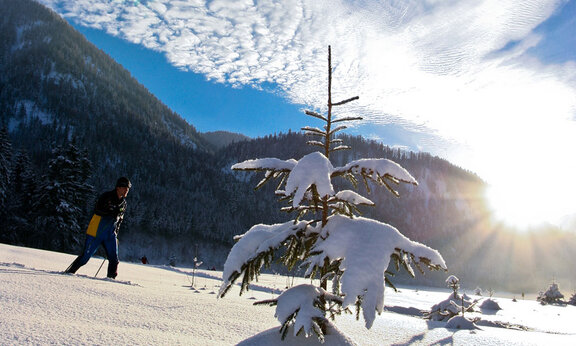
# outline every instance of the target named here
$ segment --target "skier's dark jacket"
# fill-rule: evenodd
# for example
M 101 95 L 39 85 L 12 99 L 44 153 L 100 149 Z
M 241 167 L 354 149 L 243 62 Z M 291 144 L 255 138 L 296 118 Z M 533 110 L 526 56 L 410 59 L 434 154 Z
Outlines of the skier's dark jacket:
M 97 232 L 106 229 L 110 227 L 113 222 L 114 231 L 117 232 L 123 219 L 127 204 L 125 198 L 118 198 L 118 196 L 115 189 L 114 190 L 108 191 L 104 193 L 99 197 L 95 208 L 94 215 L 91 220 L 86 234 L 96 237 Z

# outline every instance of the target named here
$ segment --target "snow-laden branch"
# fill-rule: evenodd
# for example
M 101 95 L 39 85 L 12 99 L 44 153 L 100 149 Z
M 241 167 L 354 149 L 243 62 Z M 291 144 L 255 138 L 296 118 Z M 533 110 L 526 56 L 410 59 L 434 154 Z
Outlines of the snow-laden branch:
M 303 332 L 305 337 L 309 336 L 314 332 L 318 337 L 322 344 L 324 339 L 321 324 L 325 324 L 329 322 L 325 316 L 324 302 L 334 302 L 334 306 L 338 306 L 342 304 L 342 299 L 338 296 L 328 292 L 320 287 L 309 284 L 302 284 L 288 289 L 281 294 L 277 298 L 256 302 L 253 305 L 261 305 L 266 304 L 272 306 L 277 305 L 275 316 L 282 325 L 280 329 L 283 341 L 290 326 L 293 326 L 293 335 L 296 336 Z M 338 309 L 329 308 L 331 314 L 340 313 Z
M 319 141 L 307 141 L 308 146 L 309 145 L 313 145 L 323 147 L 324 145 L 325 144 Z
M 380 177 L 384 177 L 388 176 L 403 182 L 409 183 L 417 185 L 418 184 L 415 178 L 405 169 L 395 162 L 387 159 L 362 159 L 353 161 L 342 167 L 335 168 L 332 173 L 335 175 L 341 175 L 347 172 L 355 174 L 362 174 L 368 176 L 377 181 Z
M 258 170 L 281 171 L 289 171 L 296 165 L 297 161 L 293 159 L 285 160 L 274 158 L 264 158 L 260 159 L 247 160 L 240 163 L 234 164 L 231 168 L 234 170 Z
M 352 190 L 342 190 L 335 194 L 336 199 L 340 201 L 344 201 L 355 205 L 374 205 L 374 203 L 370 199 L 366 198 Z
M 333 103 L 332 102 L 332 106 L 337 106 L 345 104 L 355 100 L 358 100 L 359 98 L 359 96 L 356 96 L 339 102 Z
M 323 136 L 325 136 L 327 132 L 320 129 L 319 128 L 306 126 L 301 129 L 307 132 L 307 134 L 309 134 Z
M 303 221 L 295 223 L 292 221 L 286 223 L 270 225 L 260 224 L 252 226 L 245 234 L 237 237 L 237 241 L 231 250 L 224 265 L 223 276 L 223 281 L 218 296 L 223 297 L 227 291 L 238 277 L 244 272 L 245 274 L 250 262 L 257 258 L 261 254 L 277 248 L 287 239 L 291 236 L 295 236 L 299 232 L 306 231 L 309 226 L 309 222 Z
M 363 159 L 353 161 L 342 167 L 334 168 L 325 155 L 319 152 L 313 152 L 296 161 L 295 159 L 285 160 L 274 158 L 268 158 L 249 160 L 233 165 L 231 169 L 240 170 L 266 170 L 266 175 L 257 187 L 271 179 L 279 177 L 283 174 L 287 174 L 286 185 L 282 191 L 284 196 L 293 196 L 292 207 L 297 208 L 306 199 L 310 196 L 309 192 L 313 189 L 318 193 L 319 198 L 334 197 L 335 193 L 331 180 L 332 177 L 348 174 L 357 174 L 375 181 L 385 186 L 397 195 L 396 191 L 391 188 L 387 180 L 395 183 L 404 182 L 417 185 L 417 181 L 408 171 L 398 164 L 388 159 Z M 348 146 L 341 146 L 331 150 L 344 149 Z M 323 145 L 319 141 L 312 144 Z
M 363 118 L 361 117 L 343 117 L 345 118 L 340 118 L 332 121 L 332 123 L 334 123 L 346 121 L 350 121 L 363 120 Z
M 351 147 L 346 145 L 341 145 L 336 147 L 330 150 L 333 151 L 331 152 L 342 150 L 346 150 L 351 149 Z
M 341 125 L 343 126 L 339 126 L 335 128 L 329 132 L 329 135 L 331 135 L 335 133 L 343 130 L 347 128 L 347 126 Z
M 306 114 L 310 116 L 312 116 L 320 119 L 324 121 L 327 121 L 327 118 L 317 113 L 312 111 L 306 110 L 305 113 Z
M 303 331 L 306 337 L 312 334 L 312 330 L 316 329 L 317 335 L 320 328 L 316 320 L 325 320 L 324 311 L 318 307 L 321 303 L 321 299 L 335 301 L 341 303 L 341 298 L 330 293 L 319 287 L 307 284 L 303 284 L 291 288 L 282 293 L 276 300 L 277 306 L 275 316 L 285 327 L 290 320 L 294 317 L 294 336 Z
M 290 173 L 286 182 L 285 191 L 287 195 L 294 194 L 293 203 L 293 207 L 297 207 L 301 203 L 305 196 L 306 191 L 313 185 L 314 185 L 320 197 L 330 196 L 334 196 L 334 190 L 331 181 L 331 175 L 333 167 L 329 160 L 321 153 L 314 152 L 301 158 L 293 168 Z
M 403 235 L 395 228 L 387 224 L 375 220 L 364 218 L 350 218 L 339 215 L 333 215 L 323 229 L 311 253 L 320 252 L 308 259 L 308 275 L 317 267 L 321 267 L 326 259 L 333 263 L 341 260 L 340 269 L 343 273 L 341 279 L 341 291 L 344 296 L 343 303 L 343 308 L 356 303 L 359 296 L 367 329 L 372 326 L 377 311 L 379 315 L 383 311 L 384 303 L 385 273 L 390 262 L 391 256 L 399 251 L 410 254 L 415 262 L 425 264 L 432 269 L 446 269 L 446 264 L 439 252 L 420 243 L 412 241 Z

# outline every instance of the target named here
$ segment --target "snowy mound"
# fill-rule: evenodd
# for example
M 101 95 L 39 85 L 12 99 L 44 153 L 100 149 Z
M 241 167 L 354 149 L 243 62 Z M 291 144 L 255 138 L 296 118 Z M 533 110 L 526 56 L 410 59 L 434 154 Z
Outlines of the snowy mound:
M 479 329 L 474 323 L 463 316 L 459 315 L 458 315 L 449 319 L 447 323 L 446 324 L 446 328 L 451 329 L 463 329 L 470 330 Z
M 493 311 L 501 310 L 501 308 L 497 302 L 491 299 L 486 299 L 488 300 L 484 300 L 479 307 L 483 310 L 495 310 Z
M 280 327 L 276 327 L 268 330 L 249 338 L 238 344 L 238 346 L 251 346 L 274 345 L 283 345 L 288 346 L 292 345 L 305 346 L 319 345 L 319 341 L 315 336 L 307 337 L 301 335 L 296 337 L 291 327 L 286 337 L 283 341 L 279 331 Z M 344 334 L 333 325 L 331 323 L 329 330 L 325 336 L 324 345 L 337 346 L 346 346 L 359 345 Z

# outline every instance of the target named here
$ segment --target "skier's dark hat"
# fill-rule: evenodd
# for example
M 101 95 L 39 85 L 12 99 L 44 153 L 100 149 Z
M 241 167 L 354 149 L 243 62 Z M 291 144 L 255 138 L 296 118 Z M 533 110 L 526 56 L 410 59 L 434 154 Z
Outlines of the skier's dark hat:
M 132 185 L 128 178 L 124 177 L 121 177 L 117 180 L 116 187 L 124 187 L 131 188 L 131 184 Z

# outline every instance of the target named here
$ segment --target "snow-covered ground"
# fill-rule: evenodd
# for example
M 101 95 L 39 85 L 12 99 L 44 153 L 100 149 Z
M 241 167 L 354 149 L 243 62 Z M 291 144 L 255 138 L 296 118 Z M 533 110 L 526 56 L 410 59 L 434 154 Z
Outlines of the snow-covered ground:
M 106 264 L 101 270 L 98 279 L 93 277 L 103 260 L 95 257 L 75 275 L 60 274 L 76 256 L 72 255 L 0 244 L 0 345 L 47 344 L 153 345 L 248 345 L 277 343 L 282 345 L 303 344 L 301 340 L 289 339 L 281 344 L 277 331 L 279 326 L 272 307 L 252 305 L 257 300 L 274 298 L 285 288 L 288 279 L 277 275 L 263 275 L 250 291 L 240 297 L 237 288 L 222 299 L 216 299 L 221 280 L 221 272 L 197 270 L 192 288 L 192 269 L 127 263 L 120 263 L 118 280 L 103 279 Z M 445 322 L 433 322 L 419 318 L 419 310 L 427 310 L 434 304 L 448 297 L 449 291 L 401 286 L 399 294 L 387 288 L 385 301 L 386 312 L 377 317 L 371 330 L 365 329 L 363 320 L 358 321 L 351 315 L 338 317 L 334 325 L 357 345 L 403 345 L 414 344 L 431 345 L 576 345 L 576 306 L 543 306 L 533 300 L 513 302 L 510 298 L 494 298 L 503 309 L 497 312 L 473 313 L 466 317 L 481 317 L 483 321 L 477 330 L 445 329 Z M 490 321 L 525 327 L 529 330 L 496 327 Z M 305 344 L 316 344 L 316 337 L 309 337 Z M 327 345 L 334 345 L 334 339 L 327 339 Z

